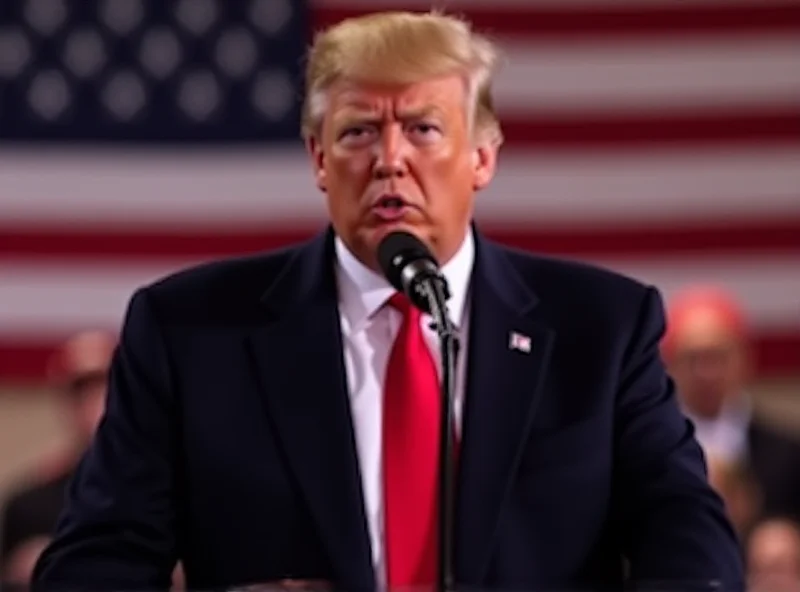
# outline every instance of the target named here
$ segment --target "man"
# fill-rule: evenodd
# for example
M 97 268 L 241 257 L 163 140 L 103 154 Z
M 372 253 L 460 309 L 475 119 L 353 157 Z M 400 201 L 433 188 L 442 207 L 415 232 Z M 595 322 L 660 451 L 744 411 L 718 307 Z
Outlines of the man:
M 512 252 L 487 241 L 471 225 L 474 194 L 491 182 L 502 137 L 491 107 L 490 77 L 495 58 L 491 44 L 457 20 L 435 14 L 388 13 L 347 21 L 319 36 L 310 53 L 303 129 L 319 188 L 326 194 L 332 227 L 309 243 L 283 251 L 202 266 L 149 286 L 134 294 L 111 376 L 109 407 L 97 440 L 78 473 L 58 537 L 37 567 L 38 586 L 150 587 L 165 584 L 174 560 L 183 559 L 188 588 L 212 588 L 287 580 L 324 581 L 343 591 L 432 585 L 436 573 L 435 465 L 438 418 L 437 364 L 427 316 L 420 318 L 377 272 L 376 249 L 384 235 L 399 228 L 417 234 L 435 253 L 452 292 L 448 309 L 462 342 L 456 398 L 458 457 L 454 573 L 459 587 L 522 589 L 619 589 L 626 556 L 636 583 L 673 581 L 738 587 L 743 579 L 739 550 L 720 501 L 707 484 L 701 455 L 657 356 L 663 321 L 657 292 L 606 271 Z
M 51 358 L 49 366 L 50 379 L 57 390 L 58 403 L 68 431 L 67 446 L 55 456 L 46 460 L 38 470 L 32 483 L 28 483 L 13 495 L 2 508 L 0 558 L 3 565 L 1 581 L 23 585 L 28 584 L 36 559 L 54 531 L 59 514 L 62 509 L 65 489 L 76 461 L 89 445 L 102 414 L 106 395 L 107 375 L 115 342 L 114 336 L 101 331 L 83 331 L 68 339 Z
M 795 592 L 800 586 L 800 528 L 791 520 L 775 518 L 763 521 L 753 531 L 747 546 L 747 564 L 750 589 L 761 592 Z
M 734 298 L 722 289 L 711 286 L 694 286 L 675 294 L 669 303 L 667 329 L 662 348 L 669 372 L 674 377 L 685 413 L 694 422 L 697 439 L 707 454 L 725 463 L 750 468 L 760 492 L 763 512 L 769 515 L 787 515 L 800 518 L 800 443 L 767 424 L 754 412 L 752 399 L 747 391 L 751 361 L 747 324 L 744 312 Z

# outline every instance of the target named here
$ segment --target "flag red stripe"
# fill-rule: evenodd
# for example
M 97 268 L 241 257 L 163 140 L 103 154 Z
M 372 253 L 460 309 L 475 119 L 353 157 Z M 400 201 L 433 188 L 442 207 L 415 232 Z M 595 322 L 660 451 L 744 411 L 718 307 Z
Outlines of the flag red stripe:
M 568 39 L 594 37 L 608 37 L 617 40 L 622 36 L 627 36 L 682 35 L 692 33 L 710 34 L 751 33 L 770 33 L 800 31 L 800 4 L 793 2 L 765 2 L 755 5 L 720 4 L 711 6 L 703 6 L 693 2 L 686 2 L 675 6 L 648 6 L 644 3 L 634 7 L 543 8 L 539 7 L 489 5 L 460 7 L 448 11 L 462 14 L 474 23 L 477 28 L 495 35 L 520 36 L 531 38 Z M 368 7 L 346 6 L 320 6 L 313 10 L 312 24 L 315 30 L 345 19 L 371 11 Z M 401 1 L 393 5 L 381 5 L 380 10 L 408 10 Z
M 663 225 L 578 226 L 566 227 L 549 226 L 537 228 L 534 222 L 521 225 L 489 223 L 480 226 L 487 235 L 502 242 L 528 250 L 580 256 L 620 256 L 628 258 L 649 258 L 655 256 L 702 254 L 768 254 L 778 252 L 800 252 L 800 216 L 775 219 L 729 222 L 714 220 L 686 222 Z M 55 227 L 15 225 L 0 227 L 0 260 L 39 260 L 65 258 L 118 262 L 144 259 L 204 257 L 245 253 L 274 248 L 306 239 L 321 227 L 307 223 L 287 224 L 273 227 L 267 221 L 258 227 L 208 228 L 150 230 L 145 228 L 109 230 L 73 226 Z M 531 200 L 531 211 L 535 212 L 535 195 Z
M 764 108 L 758 111 L 748 110 L 732 111 L 724 108 L 690 113 L 672 114 L 665 112 L 653 114 L 606 114 L 588 115 L 532 113 L 501 115 L 503 130 L 509 144 L 547 150 L 585 148 L 624 148 L 660 145 L 690 145 L 694 146 L 713 145 L 733 146 L 765 143 L 776 144 L 800 144 L 800 107 L 794 105 L 790 107 Z
M 0 335 L 0 380 L 4 383 L 32 383 L 42 381 L 45 377 L 47 360 L 59 343 L 62 336 L 54 336 L 37 340 L 17 338 L 12 335 Z M 755 365 L 756 375 L 761 378 L 796 375 L 800 364 L 800 330 L 792 332 L 770 332 L 756 333 L 753 337 L 756 360 Z

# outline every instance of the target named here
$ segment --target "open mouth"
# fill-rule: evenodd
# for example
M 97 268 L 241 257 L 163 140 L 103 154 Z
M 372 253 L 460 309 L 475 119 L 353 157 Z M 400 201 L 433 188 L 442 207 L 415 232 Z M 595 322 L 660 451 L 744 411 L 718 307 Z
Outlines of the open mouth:
M 412 208 L 401 196 L 393 195 L 385 195 L 376 201 L 372 209 L 376 216 L 383 221 L 392 221 L 401 219 Z

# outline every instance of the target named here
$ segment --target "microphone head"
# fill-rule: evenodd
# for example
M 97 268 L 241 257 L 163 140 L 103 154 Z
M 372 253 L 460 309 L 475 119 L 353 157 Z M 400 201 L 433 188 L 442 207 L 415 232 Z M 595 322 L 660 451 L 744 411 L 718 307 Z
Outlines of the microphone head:
M 405 231 L 395 231 L 385 236 L 377 247 L 377 259 L 383 274 L 393 287 L 399 291 L 408 294 L 408 288 L 403 280 L 403 271 L 411 262 L 429 261 L 433 266 L 438 267 L 437 261 L 426 245 L 417 236 Z

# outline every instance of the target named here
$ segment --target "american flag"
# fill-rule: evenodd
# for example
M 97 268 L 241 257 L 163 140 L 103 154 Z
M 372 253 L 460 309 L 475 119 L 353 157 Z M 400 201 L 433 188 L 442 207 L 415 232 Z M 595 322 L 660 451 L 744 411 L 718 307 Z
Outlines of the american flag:
M 509 338 L 509 348 L 513 350 L 517 350 L 526 353 L 530 353 L 531 347 L 531 337 L 515 332 L 511 332 Z
M 325 210 L 298 135 L 298 99 L 301 95 L 302 54 L 315 29 L 353 14 L 386 8 L 430 9 L 431 1 L 313 0 L 310 5 L 291 0 L 83 0 L 4 0 L 0 5 L 0 381 L 41 379 L 48 352 L 69 332 L 88 327 L 118 328 L 128 297 L 136 287 L 185 265 L 223 255 L 267 249 L 309 236 L 325 224 Z M 752 321 L 760 377 L 800 371 L 800 2 L 782 0 L 464 0 L 435 4 L 468 17 L 501 43 L 506 59 L 495 88 L 506 135 L 498 178 L 478 199 L 478 221 L 490 236 L 520 247 L 599 263 L 656 285 L 667 298 L 683 286 L 699 282 L 720 284 L 739 296 Z

